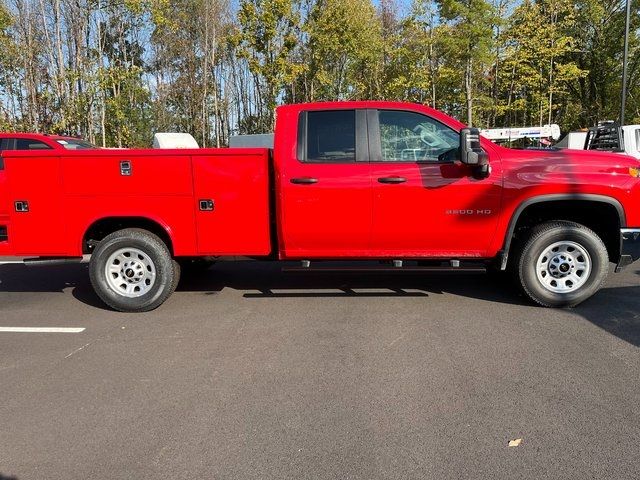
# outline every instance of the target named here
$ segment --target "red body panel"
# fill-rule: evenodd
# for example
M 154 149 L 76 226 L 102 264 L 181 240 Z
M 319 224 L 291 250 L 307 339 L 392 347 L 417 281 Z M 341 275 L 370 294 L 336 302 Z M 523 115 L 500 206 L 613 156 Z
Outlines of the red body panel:
M 624 227 L 640 227 L 640 182 L 629 174 L 629 168 L 639 166 L 636 160 L 622 155 L 576 151 L 523 151 L 504 149 L 482 138 L 482 146 L 488 155 L 492 173 L 485 179 L 474 179 L 471 168 L 458 163 L 421 163 L 401 162 L 301 163 L 297 158 L 298 116 L 304 110 L 375 109 L 409 110 L 428 115 L 459 132 L 465 125 L 426 106 L 391 102 L 345 102 L 285 106 L 278 109 L 271 179 L 268 149 L 136 150 L 102 150 L 68 151 L 47 137 L 28 135 L 51 144 L 55 150 L 2 152 L 4 170 L 0 170 L 0 227 L 7 226 L 10 241 L 0 243 L 0 255 L 77 256 L 82 253 L 84 235 L 93 223 L 109 217 L 142 217 L 158 223 L 170 236 L 175 256 L 220 255 L 266 256 L 277 253 L 280 259 L 349 258 L 494 258 L 504 246 L 512 219 L 524 202 L 549 195 L 597 195 L 620 203 L 626 219 Z M 380 184 L 379 177 L 406 177 L 405 184 Z M 29 201 L 29 213 L 15 212 L 14 201 Z M 131 161 L 132 175 L 121 175 L 120 161 Z M 314 184 L 294 184 L 290 180 L 308 177 L 322 180 Z M 214 211 L 201 211 L 200 200 L 213 200 Z M 277 237 L 278 252 L 272 252 L 273 232 Z
M 210 199 L 214 201 L 214 211 L 201 211 L 196 204 L 195 210 L 197 233 L 198 255 L 250 256 L 267 256 L 271 251 L 269 203 L 269 150 L 255 150 L 251 153 L 236 152 L 232 150 L 219 150 L 214 154 L 207 153 L 193 156 L 194 193 L 196 201 Z
M 382 256 L 437 257 L 485 257 L 495 233 L 500 211 L 501 193 L 501 162 L 496 157 L 491 175 L 487 178 L 479 180 L 473 178 L 469 167 L 459 164 L 418 164 L 414 163 L 390 164 L 372 164 L 372 172 L 374 189 L 373 232 L 372 248 Z M 407 178 L 406 183 L 396 185 L 378 183 L 376 178 L 393 177 Z
M 0 170 L 0 180 L 10 187 L 1 189 L 0 217 L 8 228 L 9 242 L 0 242 L 0 255 L 41 256 L 81 256 L 84 236 L 94 222 L 113 217 L 136 217 L 154 221 L 164 229 L 172 241 L 175 256 L 221 255 L 266 255 L 270 254 L 268 150 L 209 149 L 205 150 L 153 150 L 37 151 L 4 151 L 5 170 Z M 209 198 L 216 204 L 213 211 L 200 211 L 199 199 Z M 29 213 L 14 212 L 13 201 L 29 201 Z M 132 175 L 121 175 L 120 161 L 130 162 Z

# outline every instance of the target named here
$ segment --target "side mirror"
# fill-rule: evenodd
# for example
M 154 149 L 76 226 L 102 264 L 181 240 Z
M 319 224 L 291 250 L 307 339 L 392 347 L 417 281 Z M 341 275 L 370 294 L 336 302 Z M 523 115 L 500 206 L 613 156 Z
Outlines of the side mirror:
M 481 147 L 480 138 L 480 130 L 476 128 L 463 128 L 461 132 L 460 159 L 463 164 L 474 166 L 477 165 L 483 165 L 487 163 L 487 155 Z
M 476 128 L 463 128 L 461 131 L 460 159 L 463 164 L 473 167 L 474 178 L 480 179 L 488 177 L 491 169 L 488 163 L 488 157 L 485 151 L 481 148 L 480 135 L 480 130 Z

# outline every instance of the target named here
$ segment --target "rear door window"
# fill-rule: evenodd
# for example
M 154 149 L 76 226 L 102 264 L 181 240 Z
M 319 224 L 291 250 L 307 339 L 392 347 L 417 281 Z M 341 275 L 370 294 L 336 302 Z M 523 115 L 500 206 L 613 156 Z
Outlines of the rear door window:
M 22 138 L 18 138 L 16 141 L 15 150 L 48 150 L 52 149 L 52 147 L 43 142 L 38 140 Z
M 335 111 L 308 111 L 306 119 L 306 148 L 304 152 L 304 160 L 311 162 L 356 162 L 356 110 L 337 110 Z

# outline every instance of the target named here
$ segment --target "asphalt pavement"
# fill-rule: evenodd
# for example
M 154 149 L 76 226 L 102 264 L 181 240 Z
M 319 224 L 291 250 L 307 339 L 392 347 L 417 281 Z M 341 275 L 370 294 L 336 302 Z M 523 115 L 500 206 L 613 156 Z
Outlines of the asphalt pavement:
M 106 309 L 91 290 L 86 265 L 35 267 L 0 265 L 0 385 L 0 479 L 75 479 L 624 479 L 640 478 L 640 265 L 612 277 L 598 295 L 574 310 L 550 310 L 532 306 L 510 285 L 479 275 L 282 273 L 278 264 L 244 262 L 216 265 L 210 272 L 184 279 L 177 292 L 159 310 L 144 314 L 119 314 Z M 6 328 L 76 329 L 72 330 L 16 332 Z

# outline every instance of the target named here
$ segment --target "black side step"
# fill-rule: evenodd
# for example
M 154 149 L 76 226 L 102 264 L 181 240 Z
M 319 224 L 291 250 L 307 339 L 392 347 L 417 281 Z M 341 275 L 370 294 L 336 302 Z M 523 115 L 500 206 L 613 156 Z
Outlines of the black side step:
M 486 273 L 486 266 L 479 265 L 477 266 L 462 266 L 458 267 L 446 266 L 408 266 L 404 267 L 382 266 L 313 266 L 305 267 L 301 266 L 291 267 L 283 267 L 282 271 L 288 273 L 313 272 L 330 272 L 347 273 L 370 272 L 378 273 L 413 272 L 431 272 L 446 273 L 451 272 L 474 273 Z
M 25 258 L 22 263 L 27 266 L 39 266 L 56 265 L 73 264 L 77 264 L 82 263 L 84 257 L 38 257 L 34 258 Z

